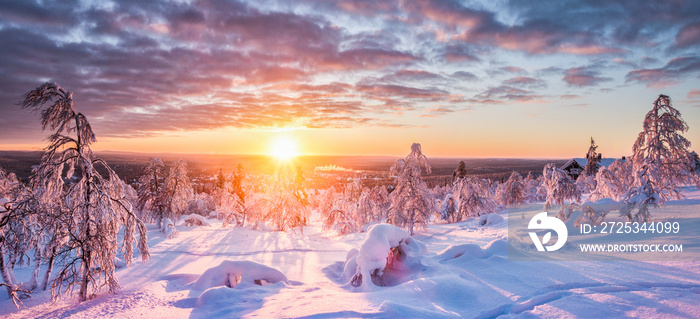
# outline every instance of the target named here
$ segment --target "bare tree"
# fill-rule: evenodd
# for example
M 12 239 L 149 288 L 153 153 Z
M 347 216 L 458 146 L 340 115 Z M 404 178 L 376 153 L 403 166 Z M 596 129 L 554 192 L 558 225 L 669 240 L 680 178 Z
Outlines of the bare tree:
M 60 268 L 52 286 L 52 297 L 71 291 L 75 285 L 79 285 L 79 301 L 88 300 L 90 286 L 94 292 L 105 285 L 113 293 L 120 287 L 115 273 L 114 260 L 118 249 L 117 238 L 120 227 L 124 226 L 125 240 L 133 239 L 135 230 L 139 233 L 138 247 L 144 262 L 149 259 L 146 229 L 142 221 L 133 213 L 131 205 L 124 197 L 124 183 L 104 160 L 95 157 L 90 148 L 96 139 L 88 120 L 83 114 L 76 111 L 72 94 L 54 83 L 45 83 L 36 89 L 26 93 L 21 107 L 40 112 L 42 128 L 53 131 L 48 138 L 48 145 L 44 150 L 40 165 L 33 171 L 32 182 L 35 187 L 43 187 L 45 199 L 63 203 L 63 213 L 46 222 L 59 225 L 67 238 L 52 238 Z M 127 263 L 131 263 L 131 256 L 125 255 Z M 98 173 L 99 167 L 105 175 Z M 52 101 L 48 107 L 43 106 Z

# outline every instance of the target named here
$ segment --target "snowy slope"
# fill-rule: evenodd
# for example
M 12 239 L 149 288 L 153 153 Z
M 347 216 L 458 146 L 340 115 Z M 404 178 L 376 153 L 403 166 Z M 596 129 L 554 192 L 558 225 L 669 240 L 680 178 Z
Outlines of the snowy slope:
M 220 223 L 196 227 L 178 226 L 179 236 L 168 240 L 156 229 L 149 231 L 152 260 L 146 264 L 138 263 L 117 272 L 122 289 L 116 296 L 105 292 L 79 305 L 75 299 L 66 297 L 54 304 L 49 301 L 50 293 L 39 293 L 24 301 L 26 307 L 17 311 L 3 291 L 0 295 L 0 318 L 189 318 L 287 317 L 333 318 L 340 317 L 434 317 L 503 318 L 530 316 L 559 318 L 564 317 L 700 317 L 700 262 L 576 261 L 508 261 L 506 245 L 508 215 L 501 213 L 505 220 L 481 227 L 478 218 L 456 224 L 433 224 L 413 237 L 426 244 L 430 253 L 421 258 L 422 268 L 391 287 L 377 287 L 369 291 L 360 291 L 343 279 L 343 265 L 350 250 L 360 248 L 366 234 L 339 236 L 321 233 L 319 220 L 301 232 L 274 232 L 253 230 L 248 228 L 222 228 Z M 256 262 L 242 263 L 244 271 L 228 281 L 241 281 L 235 288 L 200 286 L 194 284 L 204 272 L 227 260 Z M 682 215 L 696 221 L 700 220 L 700 192 L 694 191 L 683 201 L 671 202 L 656 216 Z M 275 273 L 279 280 L 260 286 L 245 280 L 246 273 Z M 516 208 L 518 212 L 538 212 L 542 204 L 530 204 Z M 30 269 L 16 269 L 19 280 L 30 277 Z M 284 274 L 280 278 L 274 269 Z M 258 267 L 256 263 L 272 268 Z

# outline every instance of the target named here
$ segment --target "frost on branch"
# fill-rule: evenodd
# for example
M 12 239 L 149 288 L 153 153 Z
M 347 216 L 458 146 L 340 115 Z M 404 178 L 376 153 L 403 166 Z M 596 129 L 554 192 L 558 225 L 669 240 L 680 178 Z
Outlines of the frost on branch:
M 424 169 L 428 175 L 431 171 L 431 167 L 426 157 L 422 153 L 420 144 L 414 143 L 411 147 L 411 153 L 404 159 L 398 160 L 391 168 L 391 172 L 396 175 L 396 183 L 395 190 L 388 197 L 391 204 L 388 211 L 388 222 L 394 225 L 408 229 L 410 234 L 413 235 L 415 226 L 425 227 L 432 213 L 435 209 L 435 202 L 426 184 L 421 177 L 421 169 Z
M 149 258 L 145 225 L 134 213 L 130 203 L 126 199 L 125 184 L 103 160 L 95 157 L 90 148 L 96 138 L 84 114 L 76 112 L 72 94 L 54 83 L 46 83 L 38 88 L 27 93 L 21 106 L 40 113 L 43 130 L 49 128 L 52 132 L 48 138 L 48 145 L 44 150 L 40 165 L 34 170 L 31 181 L 34 188 L 42 189 L 40 201 L 58 203 L 61 213 L 45 223 L 55 226 L 58 232 L 52 236 L 49 245 L 53 247 L 52 257 L 60 268 L 52 283 L 52 297 L 71 291 L 78 284 L 80 301 L 87 300 L 90 287 L 94 292 L 105 285 L 113 293 L 120 287 L 115 275 L 114 262 L 118 248 L 117 241 L 118 233 L 123 225 L 125 240 L 134 241 L 134 232 L 138 231 L 139 237 L 137 242 L 127 242 L 127 247 L 135 244 L 140 251 L 143 262 Z M 131 263 L 131 254 L 125 254 L 126 263 Z
M 359 250 L 352 249 L 348 254 L 344 269 L 344 276 L 354 287 L 360 287 L 364 290 L 371 290 L 373 286 L 392 286 L 402 282 L 405 277 L 422 268 L 419 258 L 428 252 L 425 244 L 409 236 L 407 232 L 395 226 L 387 224 L 378 224 L 370 227 L 365 239 Z

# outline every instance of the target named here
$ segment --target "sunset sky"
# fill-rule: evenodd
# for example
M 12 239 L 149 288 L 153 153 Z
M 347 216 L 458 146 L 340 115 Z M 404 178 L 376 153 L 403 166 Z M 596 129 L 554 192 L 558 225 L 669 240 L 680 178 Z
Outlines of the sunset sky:
M 419 142 L 428 157 L 521 157 L 548 158 L 583 157 L 593 136 L 604 156 L 616 157 L 629 154 L 646 112 L 660 93 L 668 94 L 691 128 L 685 135 L 700 152 L 700 1 L 375 1 L 367 0 L 247 1 L 60 1 L 0 0 L 0 150 L 41 149 L 45 143 L 38 116 L 17 106 L 24 93 L 50 80 L 73 92 L 78 110 L 87 116 L 99 140 L 92 149 L 146 152 L 256 154 L 265 153 L 282 137 L 296 144 L 298 153 L 340 155 L 407 155 L 413 142 Z

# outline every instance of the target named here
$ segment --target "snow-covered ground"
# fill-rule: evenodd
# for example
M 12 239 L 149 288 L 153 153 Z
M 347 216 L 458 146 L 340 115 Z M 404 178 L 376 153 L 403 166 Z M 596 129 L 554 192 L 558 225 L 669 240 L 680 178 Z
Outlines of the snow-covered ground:
M 466 317 L 470 318 L 549 317 L 632 317 L 655 318 L 665 317 L 700 318 L 700 264 L 696 261 L 509 261 L 507 257 L 508 214 L 502 212 L 503 221 L 493 217 L 493 223 L 483 226 L 475 219 L 455 224 L 433 224 L 413 237 L 427 246 L 428 254 L 416 257 L 420 267 L 397 281 L 395 286 L 364 289 L 352 286 L 342 272 L 346 258 L 352 249 L 359 249 L 365 239 L 365 233 L 337 236 L 321 232 L 320 221 L 315 220 L 301 232 L 260 231 L 249 228 L 222 228 L 220 223 L 210 220 L 211 226 L 177 226 L 178 236 L 169 240 L 153 226 L 149 232 L 152 259 L 147 264 L 136 263 L 117 272 L 122 289 L 117 295 L 103 292 L 83 304 L 68 296 L 52 304 L 48 292 L 36 293 L 24 302 L 25 307 L 17 311 L 2 289 L 0 293 L 0 318 L 187 318 L 284 317 L 332 318 L 343 317 Z M 656 218 L 662 219 L 680 215 L 697 227 L 700 216 L 700 191 L 691 191 L 685 200 L 668 203 L 664 210 L 655 210 Z M 541 211 L 542 204 L 529 204 L 517 208 L 517 212 L 534 213 Z M 15 269 L 18 279 L 30 278 L 30 269 Z

